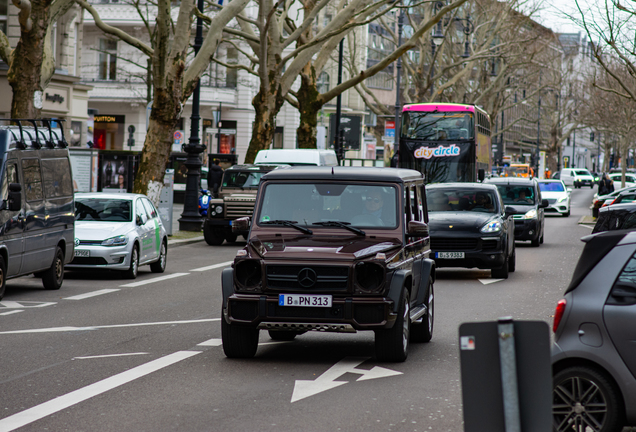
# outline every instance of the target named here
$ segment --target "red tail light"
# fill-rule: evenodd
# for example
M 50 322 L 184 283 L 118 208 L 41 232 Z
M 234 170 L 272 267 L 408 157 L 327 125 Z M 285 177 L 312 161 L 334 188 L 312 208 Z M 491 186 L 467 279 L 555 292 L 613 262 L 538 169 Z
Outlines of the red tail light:
M 557 304 L 555 313 L 554 318 L 553 327 L 553 331 L 555 334 L 557 330 L 566 308 L 566 301 L 565 299 L 561 299 Z

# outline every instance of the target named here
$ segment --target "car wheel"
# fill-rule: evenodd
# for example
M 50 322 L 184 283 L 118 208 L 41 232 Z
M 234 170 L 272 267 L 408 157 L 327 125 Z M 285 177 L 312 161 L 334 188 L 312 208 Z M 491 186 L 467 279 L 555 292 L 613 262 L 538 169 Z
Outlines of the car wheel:
M 539 239 L 540 244 L 543 244 L 544 242 L 544 234 L 543 230 L 541 234 L 540 241 Z
M 508 259 L 503 266 L 499 268 L 491 269 L 491 277 L 495 279 L 507 279 L 509 275 L 509 256 Z
M 161 245 L 159 259 L 155 262 L 150 264 L 151 271 L 155 273 L 164 273 L 167 263 L 167 245 L 164 240 Z
M 408 355 L 408 351 L 410 335 L 410 303 L 408 290 L 403 289 L 403 292 L 397 318 L 392 329 L 378 330 L 375 331 L 375 345 L 376 357 L 378 361 L 399 362 L 405 361 Z
M 568 217 L 570 216 L 570 212 L 569 210 L 563 214 L 564 217 Z
M 129 269 L 125 271 L 124 276 L 128 279 L 136 279 L 138 274 L 139 262 L 139 249 L 137 244 L 135 244 L 132 251 L 131 256 L 131 260 L 130 264 Z
M 6 291 L 6 265 L 3 257 L 1 255 L 0 258 L 0 301 L 3 298 Z
M 231 234 L 226 234 L 225 239 L 228 243 L 235 243 L 237 239 L 238 235 L 233 233 L 229 233 Z
M 298 333 L 291 331 L 269 330 L 268 331 L 269 335 L 271 339 L 278 341 L 290 341 L 294 339 L 297 335 Z
M 508 272 L 515 272 L 516 266 L 516 249 L 517 248 L 513 247 L 513 251 L 508 260 Z
M 593 182 L 591 185 L 590 183 L 590 188 L 593 188 L 594 186 Z
M 416 342 L 429 342 L 432 338 L 434 323 L 434 293 L 433 280 L 429 276 L 429 283 L 426 295 L 426 300 L 427 312 L 421 317 L 421 323 L 412 323 L 410 333 L 411 341 Z
M 255 354 L 258 347 L 259 333 L 259 329 L 249 326 L 244 326 L 229 324 L 222 317 L 222 344 L 225 355 L 229 358 L 252 358 Z
M 534 247 L 538 247 L 540 244 L 540 238 L 538 235 L 537 238 L 532 240 L 531 241 L 531 246 Z
M 42 273 L 42 282 L 45 289 L 50 290 L 56 290 L 60 289 L 63 283 L 64 277 L 64 255 L 61 248 L 57 246 L 53 261 L 50 268 Z
M 587 367 L 573 366 L 560 371 L 553 378 L 552 405 L 554 430 L 558 432 L 572 431 L 617 432 L 622 430 L 624 423 L 624 417 L 622 396 L 616 385 L 602 373 Z
M 224 238 L 221 231 L 214 227 L 209 225 L 206 220 L 206 222 L 204 225 L 204 238 L 207 244 L 215 246 L 223 244 Z

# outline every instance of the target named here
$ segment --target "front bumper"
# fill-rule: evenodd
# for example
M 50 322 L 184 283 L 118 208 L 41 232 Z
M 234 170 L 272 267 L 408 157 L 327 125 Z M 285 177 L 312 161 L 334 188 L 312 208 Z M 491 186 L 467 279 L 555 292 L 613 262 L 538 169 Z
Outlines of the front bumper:
M 539 219 L 514 219 L 515 227 L 515 240 L 536 240 L 539 236 Z
M 456 238 L 431 236 L 431 255 L 434 259 L 437 267 L 457 267 L 487 269 L 499 268 L 503 266 L 506 260 L 505 251 L 505 245 L 501 237 L 488 237 Z M 452 259 L 438 258 L 439 252 L 464 252 L 464 258 Z
M 580 179 L 578 179 L 573 181 L 573 185 L 576 187 L 587 186 L 593 186 L 594 182 L 593 180 L 585 179 L 586 180 Z
M 377 330 L 393 327 L 397 316 L 393 311 L 393 301 L 385 297 L 333 297 L 331 307 L 307 307 L 279 306 L 278 295 L 252 294 L 239 294 L 235 293 L 228 297 L 227 307 L 224 312 L 224 317 L 228 323 L 270 329 L 300 331 L 313 330 L 343 332 L 354 332 L 360 330 Z
M 547 200 L 550 202 L 550 206 L 543 210 L 547 213 L 555 213 L 564 214 L 569 212 L 569 203 L 568 201 L 560 202 L 560 203 L 555 200 L 555 202 L 551 202 L 551 200 Z
M 65 266 L 68 268 L 95 268 L 115 270 L 126 270 L 130 267 L 131 244 L 120 246 L 100 246 L 94 245 L 88 246 L 82 245 L 75 247 L 76 255 L 71 262 Z M 88 251 L 89 257 L 81 257 L 76 254 L 80 251 Z

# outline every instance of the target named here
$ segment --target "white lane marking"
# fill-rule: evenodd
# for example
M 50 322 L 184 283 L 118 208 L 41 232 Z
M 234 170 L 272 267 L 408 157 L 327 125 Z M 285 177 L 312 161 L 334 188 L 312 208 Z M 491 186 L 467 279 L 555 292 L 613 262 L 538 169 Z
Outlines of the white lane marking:
M 356 381 L 360 381 L 399 375 L 403 373 L 378 366 L 373 367 L 371 370 L 357 369 L 356 367 L 370 358 L 370 356 L 365 358 L 346 358 L 337 363 L 317 378 L 314 380 L 296 380 L 291 400 L 291 403 L 303 399 L 348 383 L 348 381 L 334 381 L 339 377 L 347 373 L 353 373 L 363 375 Z
M 595 226 L 593 225 L 579 224 L 579 226 L 583 226 L 588 228 L 590 229 L 594 229 Z
M 8 417 L 0 420 L 0 432 L 9 432 L 72 406 L 144 376 L 191 357 L 202 352 L 200 351 L 179 351 L 141 365 L 129 370 L 84 387 Z
M 120 289 L 104 289 L 96 291 L 70 297 L 64 298 L 64 300 L 80 300 L 113 292 L 120 291 Z
M 220 263 L 204 267 L 202 267 L 190 270 L 192 272 L 201 272 L 205 271 L 222 267 L 226 267 L 232 264 L 234 262 L 232 261 L 228 261 L 226 262 Z
M 4 307 L 5 308 L 17 308 L 21 309 L 26 308 L 35 308 L 44 307 L 57 304 L 54 302 L 45 302 L 23 301 L 0 301 L 0 308 Z
M 482 284 L 486 285 L 498 282 L 505 280 L 506 279 L 494 279 L 490 278 L 492 279 L 478 279 Z
M 0 316 L 12 315 L 13 314 L 19 313 L 25 311 L 23 310 L 13 310 L 13 311 L 2 313 L 0 313 Z
M 121 285 L 119 286 L 122 287 L 135 287 L 153 283 L 171 279 L 187 275 L 189 275 L 189 273 L 176 273 L 168 275 L 154 278 L 137 282 Z
M 221 346 L 222 344 L 222 339 L 213 338 L 215 339 L 210 339 L 201 343 L 197 344 L 199 346 Z
M 151 323 L 143 323 L 121 324 L 97 326 L 77 327 L 59 327 L 47 328 L 33 329 L 19 330 L 0 332 L 0 335 L 5 334 L 21 334 L 36 333 L 59 332 L 81 331 L 102 329 L 131 327 L 142 326 L 167 325 L 199 323 L 219 321 L 222 319 L 220 318 L 213 318 L 211 319 L 190 320 L 178 321 L 157 322 Z
M 150 353 L 144 352 L 139 352 L 137 353 L 128 353 L 114 354 L 106 355 L 88 356 L 74 357 L 73 360 L 80 359 L 92 359 L 101 358 L 118 357 L 131 356 L 142 355 L 146 355 Z

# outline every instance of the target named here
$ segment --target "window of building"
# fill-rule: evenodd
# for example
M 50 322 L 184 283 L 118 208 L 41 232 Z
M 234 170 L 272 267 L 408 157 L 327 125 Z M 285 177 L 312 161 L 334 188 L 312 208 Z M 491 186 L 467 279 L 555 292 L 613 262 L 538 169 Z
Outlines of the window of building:
M 238 69 L 228 68 L 226 74 L 226 87 L 231 88 L 236 88 L 238 80 Z M 227 47 L 227 64 L 238 64 L 238 50 L 234 47 Z
M 284 127 L 280 127 L 276 126 L 275 132 L 273 140 L 273 146 L 271 146 L 275 149 L 283 149 L 283 145 Z
M 8 11 L 8 6 L 9 0 L 0 0 L 0 31 L 1 31 L 6 35 L 7 31 Z
M 365 126 L 371 127 L 375 127 L 377 123 L 377 115 L 369 109 L 366 113 L 364 118 L 364 122 Z
M 329 91 L 330 85 L 330 78 L 328 73 L 324 71 L 319 75 L 319 76 L 316 82 L 316 84 L 317 90 L 319 94 L 323 94 Z
M 117 55 L 117 41 L 106 39 L 100 39 L 99 68 L 99 72 L 98 79 L 103 80 L 116 80 L 117 74 L 117 67 L 116 63 Z

